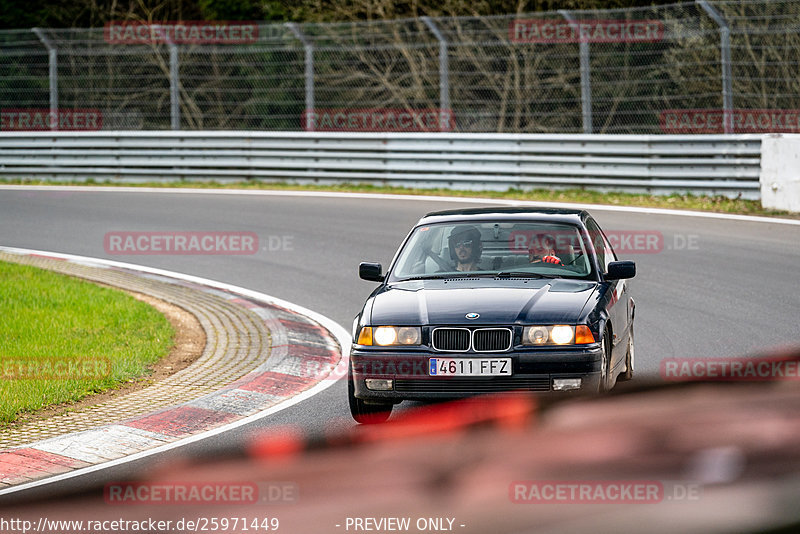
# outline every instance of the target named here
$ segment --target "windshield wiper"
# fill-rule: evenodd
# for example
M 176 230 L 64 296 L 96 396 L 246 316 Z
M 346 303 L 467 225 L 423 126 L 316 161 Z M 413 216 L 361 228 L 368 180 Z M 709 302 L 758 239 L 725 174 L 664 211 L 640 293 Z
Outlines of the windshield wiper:
M 505 278 L 518 277 L 522 278 L 553 279 L 560 277 L 531 272 L 523 271 L 501 271 L 494 275 L 498 278 Z
M 441 273 L 437 273 L 425 275 L 421 275 L 403 279 L 399 281 L 434 279 L 459 279 L 470 278 L 493 277 L 497 276 L 494 272 L 468 271 L 454 271 L 456 272 Z
M 423 275 L 400 279 L 400 282 L 416 280 L 439 279 L 461 278 L 470 277 L 476 277 L 481 275 L 458 272 L 460 273 L 446 273 Z
M 520 278 L 553 279 L 561 277 L 523 271 L 501 271 L 499 272 L 461 272 L 439 273 L 424 275 L 420 275 L 412 277 L 400 279 L 399 282 L 418 280 L 441 279 L 487 278 L 485 277 L 500 278 L 505 278 L 518 277 Z

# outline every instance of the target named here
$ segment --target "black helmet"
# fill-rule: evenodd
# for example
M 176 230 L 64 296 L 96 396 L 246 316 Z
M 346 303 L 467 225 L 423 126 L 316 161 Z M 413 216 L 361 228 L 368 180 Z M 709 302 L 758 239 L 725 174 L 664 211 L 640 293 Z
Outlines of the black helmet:
M 482 251 L 481 233 L 475 226 L 469 225 L 461 225 L 454 228 L 448 239 L 449 243 L 450 259 L 455 262 L 457 258 L 455 250 L 457 242 L 473 240 L 472 251 L 472 255 L 469 261 L 479 261 Z

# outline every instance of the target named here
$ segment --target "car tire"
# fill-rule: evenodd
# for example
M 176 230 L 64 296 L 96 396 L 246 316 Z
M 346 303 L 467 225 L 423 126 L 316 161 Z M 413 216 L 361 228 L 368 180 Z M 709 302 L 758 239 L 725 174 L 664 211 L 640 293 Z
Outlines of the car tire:
M 601 350 L 602 354 L 600 375 L 598 391 L 601 394 L 607 393 L 610 389 L 609 384 L 610 380 L 609 376 L 610 374 L 609 370 L 610 364 L 610 354 L 611 346 L 608 331 L 606 330 L 603 335 L 601 342 Z
M 626 371 L 619 375 L 618 380 L 621 381 L 627 381 L 633 379 L 634 367 L 634 359 L 635 355 L 634 348 L 634 334 L 633 325 L 631 325 L 629 336 L 628 347 L 626 355 Z
M 351 414 L 355 421 L 361 424 L 376 424 L 385 422 L 391 414 L 393 404 L 389 403 L 369 403 L 361 399 L 356 398 L 354 392 L 354 379 L 351 367 L 348 372 L 348 397 L 350 410 Z

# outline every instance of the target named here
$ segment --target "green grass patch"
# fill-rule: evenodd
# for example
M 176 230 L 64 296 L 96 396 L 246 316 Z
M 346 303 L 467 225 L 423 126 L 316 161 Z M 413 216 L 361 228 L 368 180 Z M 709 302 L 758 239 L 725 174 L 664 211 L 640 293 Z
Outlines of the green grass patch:
M 764 209 L 758 200 L 733 199 L 722 196 L 668 195 L 658 195 L 611 192 L 601 192 L 584 189 L 574 189 L 558 190 L 550 189 L 491 191 L 454 190 L 441 188 L 429 189 L 383 186 L 347 182 L 335 185 L 311 185 L 282 182 L 265 182 L 253 181 L 231 182 L 197 181 L 164 181 L 140 183 L 122 183 L 89 179 L 85 181 L 48 181 L 16 179 L 4 183 L 34 185 L 99 185 L 111 187 L 192 188 L 215 189 L 284 190 L 350 192 L 385 194 L 423 195 L 490 198 L 497 199 L 556 202 L 596 204 L 697 211 L 800 219 L 800 214 L 777 210 Z
M 168 320 L 154 308 L 121 291 L 96 285 L 82 280 L 29 266 L 0 262 L 0 423 L 11 423 L 22 413 L 35 411 L 50 405 L 78 400 L 88 395 L 105 391 L 148 373 L 148 366 L 167 354 L 173 343 L 174 331 Z

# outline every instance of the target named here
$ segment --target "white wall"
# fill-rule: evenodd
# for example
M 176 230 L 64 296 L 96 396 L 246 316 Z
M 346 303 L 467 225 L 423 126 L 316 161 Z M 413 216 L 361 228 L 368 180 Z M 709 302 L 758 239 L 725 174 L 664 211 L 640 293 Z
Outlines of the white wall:
M 763 137 L 761 148 L 761 173 L 760 177 L 761 191 L 761 203 L 764 208 L 786 210 L 794 212 L 800 212 L 800 134 L 770 134 Z

